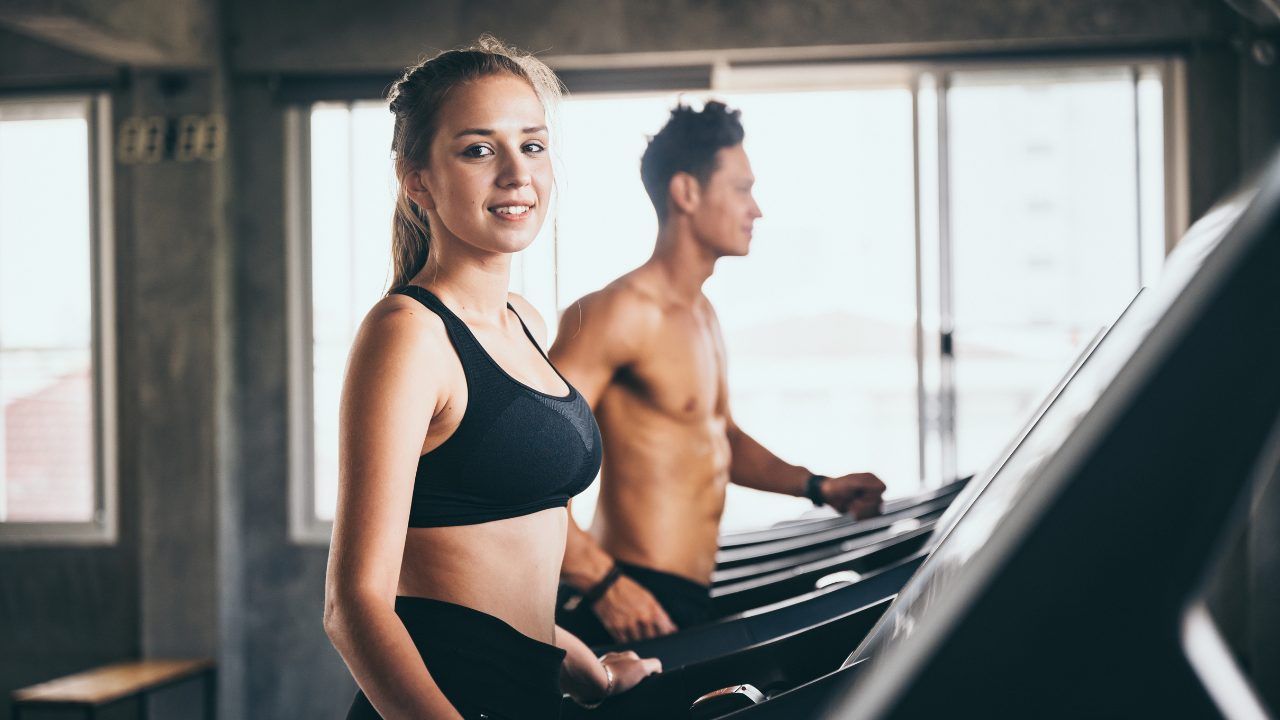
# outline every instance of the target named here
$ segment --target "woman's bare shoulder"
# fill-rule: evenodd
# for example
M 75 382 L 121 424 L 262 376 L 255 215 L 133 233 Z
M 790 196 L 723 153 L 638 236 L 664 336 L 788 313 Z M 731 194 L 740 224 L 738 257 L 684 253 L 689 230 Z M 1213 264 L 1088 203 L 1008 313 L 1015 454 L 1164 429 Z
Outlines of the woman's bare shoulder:
M 441 341 L 448 342 L 447 331 L 441 318 L 418 301 L 402 294 L 391 294 L 381 299 L 368 311 L 357 333 L 357 342 L 364 336 L 373 341 L 420 346 L 426 351 Z
M 446 329 L 440 317 L 417 301 L 404 295 L 392 294 L 379 300 L 367 313 L 356 334 L 351 351 L 349 370 L 359 374 L 359 370 L 366 367 L 376 373 L 412 366 L 421 371 L 409 373 L 413 378 L 448 377 L 447 372 L 458 363 Z

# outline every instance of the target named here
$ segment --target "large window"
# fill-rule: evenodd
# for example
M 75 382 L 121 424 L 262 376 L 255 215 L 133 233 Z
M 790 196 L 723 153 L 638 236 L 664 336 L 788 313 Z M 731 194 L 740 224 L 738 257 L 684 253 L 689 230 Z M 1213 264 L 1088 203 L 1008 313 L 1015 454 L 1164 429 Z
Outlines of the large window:
M 1071 358 L 1159 267 L 1143 258 L 1162 259 L 1165 239 L 1161 195 L 1148 192 L 1163 187 L 1162 101 L 1159 75 L 1151 68 L 1109 68 L 958 72 L 951 75 L 946 93 L 949 160 L 951 303 L 954 322 L 956 468 L 962 473 L 978 471 L 1009 440 L 1009 419 L 1034 404 L 1062 371 L 1063 358 Z
M 830 474 L 873 469 L 897 496 L 988 463 L 1077 350 L 1157 269 L 1164 252 L 1164 63 L 1029 68 L 874 66 L 754 67 L 720 72 L 709 94 L 741 109 L 762 210 L 749 257 L 723 260 L 705 289 L 720 317 L 728 349 L 731 402 L 737 422 L 782 457 Z M 295 509 L 320 537 L 332 515 L 336 482 L 336 420 L 341 371 L 355 326 L 386 287 L 392 180 L 389 167 L 390 116 L 380 101 L 301 107 L 294 116 L 298 198 L 308 210 L 294 234 L 295 312 Z M 649 93 L 571 95 L 561 107 L 557 149 L 557 219 L 517 261 L 512 286 L 533 302 L 550 322 L 569 304 L 643 262 L 652 250 L 657 224 L 638 174 L 639 156 L 680 95 Z M 723 525 L 727 529 L 765 524 L 805 511 L 809 502 L 731 487 Z M 574 504 L 580 522 L 592 515 L 595 487 Z
M 109 281 L 110 234 L 104 216 L 110 163 L 105 134 L 109 116 L 105 98 L 0 100 L 0 408 L 0 539 L 9 542 L 113 541 L 114 537 L 114 462 Z

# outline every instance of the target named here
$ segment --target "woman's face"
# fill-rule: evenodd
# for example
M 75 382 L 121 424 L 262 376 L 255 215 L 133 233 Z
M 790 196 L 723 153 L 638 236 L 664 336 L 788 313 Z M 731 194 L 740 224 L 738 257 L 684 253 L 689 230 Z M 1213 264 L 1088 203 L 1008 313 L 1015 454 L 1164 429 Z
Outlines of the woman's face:
M 525 249 L 535 238 L 545 218 L 553 175 L 544 110 L 533 88 L 525 81 L 509 74 L 485 77 L 453 88 L 448 94 L 439 115 L 436 133 L 432 140 L 427 167 L 417 172 L 421 184 L 409 182 L 410 195 L 429 212 L 434 239 L 454 238 L 481 251 L 510 253 Z

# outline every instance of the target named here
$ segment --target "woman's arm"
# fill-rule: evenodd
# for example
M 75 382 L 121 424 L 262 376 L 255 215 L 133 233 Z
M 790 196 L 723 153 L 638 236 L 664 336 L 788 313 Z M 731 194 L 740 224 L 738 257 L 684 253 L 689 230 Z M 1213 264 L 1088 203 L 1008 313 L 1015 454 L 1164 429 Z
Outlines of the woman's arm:
M 382 300 L 365 319 L 353 346 L 342 394 L 339 441 L 339 491 L 327 572 L 324 622 L 325 630 L 368 699 L 383 718 L 461 718 L 434 682 L 394 608 L 417 461 L 432 417 L 447 396 L 448 369 L 432 337 L 443 334 L 438 318 L 406 298 L 395 296 Z

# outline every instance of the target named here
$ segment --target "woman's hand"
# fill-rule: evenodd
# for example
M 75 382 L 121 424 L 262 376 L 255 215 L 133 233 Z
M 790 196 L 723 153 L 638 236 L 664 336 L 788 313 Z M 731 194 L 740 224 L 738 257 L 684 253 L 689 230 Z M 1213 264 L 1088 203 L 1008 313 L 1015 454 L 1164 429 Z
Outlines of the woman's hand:
M 650 675 L 662 672 L 661 660 L 654 658 L 640 658 L 634 651 L 609 652 L 600 659 L 602 665 L 607 668 L 612 678 L 612 685 L 605 696 L 614 695 L 631 689 L 646 677 Z
M 661 662 L 656 658 L 641 658 L 633 651 L 607 653 L 595 663 L 594 682 L 589 683 L 590 690 L 583 692 L 585 683 L 575 683 L 577 687 L 568 687 L 569 683 L 564 683 L 572 699 L 581 706 L 590 709 L 599 706 L 605 699 L 631 689 L 643 680 L 647 676 L 661 672 Z
M 561 687 L 575 702 L 588 708 L 597 706 L 607 698 L 632 688 L 649 675 L 662 672 L 661 662 L 656 658 L 641 659 L 634 651 L 610 652 L 597 659 L 589 648 L 572 634 L 557 627 L 556 645 L 566 650 L 566 656 L 561 671 Z

